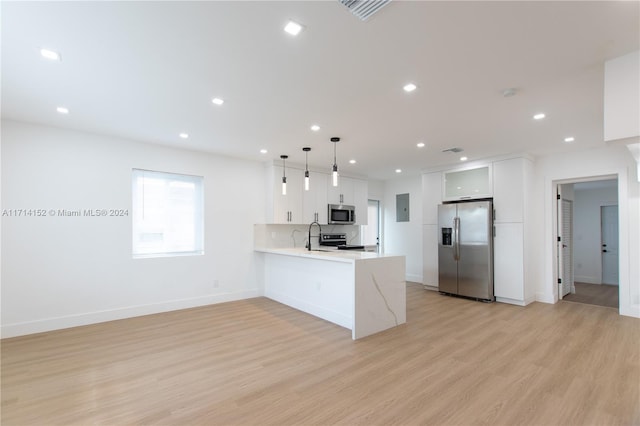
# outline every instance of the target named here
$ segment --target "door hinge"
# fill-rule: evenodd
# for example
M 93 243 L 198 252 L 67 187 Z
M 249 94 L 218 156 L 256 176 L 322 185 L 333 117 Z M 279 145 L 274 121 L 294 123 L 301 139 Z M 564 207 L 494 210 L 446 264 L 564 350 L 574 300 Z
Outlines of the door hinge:
M 560 200 L 561 199 L 561 195 L 559 194 L 557 194 L 557 200 Z
M 561 284 L 562 283 L 562 279 L 559 278 L 558 280 L 558 284 Z
M 557 238 L 557 242 L 561 242 L 561 236 L 558 236 Z

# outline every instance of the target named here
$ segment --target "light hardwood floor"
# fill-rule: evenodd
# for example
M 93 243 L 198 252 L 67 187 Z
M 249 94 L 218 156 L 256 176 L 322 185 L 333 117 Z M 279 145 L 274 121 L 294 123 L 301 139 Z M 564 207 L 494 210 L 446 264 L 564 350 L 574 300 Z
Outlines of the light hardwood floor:
M 184 425 L 317 425 L 340 424 L 385 425 L 395 424 L 416 425 L 625 425 L 640 424 L 640 320 L 621 316 L 613 309 L 570 303 L 549 304 L 535 303 L 523 308 L 499 303 L 488 304 L 439 295 L 412 283 L 407 288 L 407 324 L 358 341 L 350 340 L 350 331 L 264 298 L 240 301 L 10 339 L 2 340 L 2 425 L 139 424 Z

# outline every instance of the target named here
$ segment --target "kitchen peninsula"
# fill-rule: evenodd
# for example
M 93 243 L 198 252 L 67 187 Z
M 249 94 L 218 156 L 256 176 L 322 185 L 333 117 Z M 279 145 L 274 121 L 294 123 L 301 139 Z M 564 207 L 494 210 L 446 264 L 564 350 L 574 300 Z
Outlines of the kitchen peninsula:
M 303 248 L 256 248 L 262 261 L 264 272 L 264 295 L 269 298 L 334 323 L 351 330 L 353 340 L 357 339 L 406 323 L 405 257 L 373 253 L 336 250 L 321 251 L 317 250 L 309 251 Z

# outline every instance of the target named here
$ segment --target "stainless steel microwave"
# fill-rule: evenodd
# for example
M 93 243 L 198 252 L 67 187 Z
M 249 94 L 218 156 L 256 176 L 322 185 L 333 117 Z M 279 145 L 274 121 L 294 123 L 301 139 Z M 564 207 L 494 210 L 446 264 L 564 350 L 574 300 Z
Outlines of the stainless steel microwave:
M 355 212 L 355 207 L 348 205 L 342 205 L 328 204 L 328 224 L 337 224 L 350 225 L 355 224 L 356 219 Z

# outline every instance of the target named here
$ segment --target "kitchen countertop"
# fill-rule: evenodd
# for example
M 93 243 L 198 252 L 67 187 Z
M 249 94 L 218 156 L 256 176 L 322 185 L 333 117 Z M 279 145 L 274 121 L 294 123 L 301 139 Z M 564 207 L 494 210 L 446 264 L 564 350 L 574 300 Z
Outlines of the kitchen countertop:
M 326 249 L 312 250 L 310 251 L 305 248 L 255 248 L 254 250 L 259 252 L 306 258 L 339 262 L 352 263 L 358 260 L 368 260 L 392 257 L 401 257 L 397 255 L 374 253 L 376 252 L 367 252 L 348 250 Z

